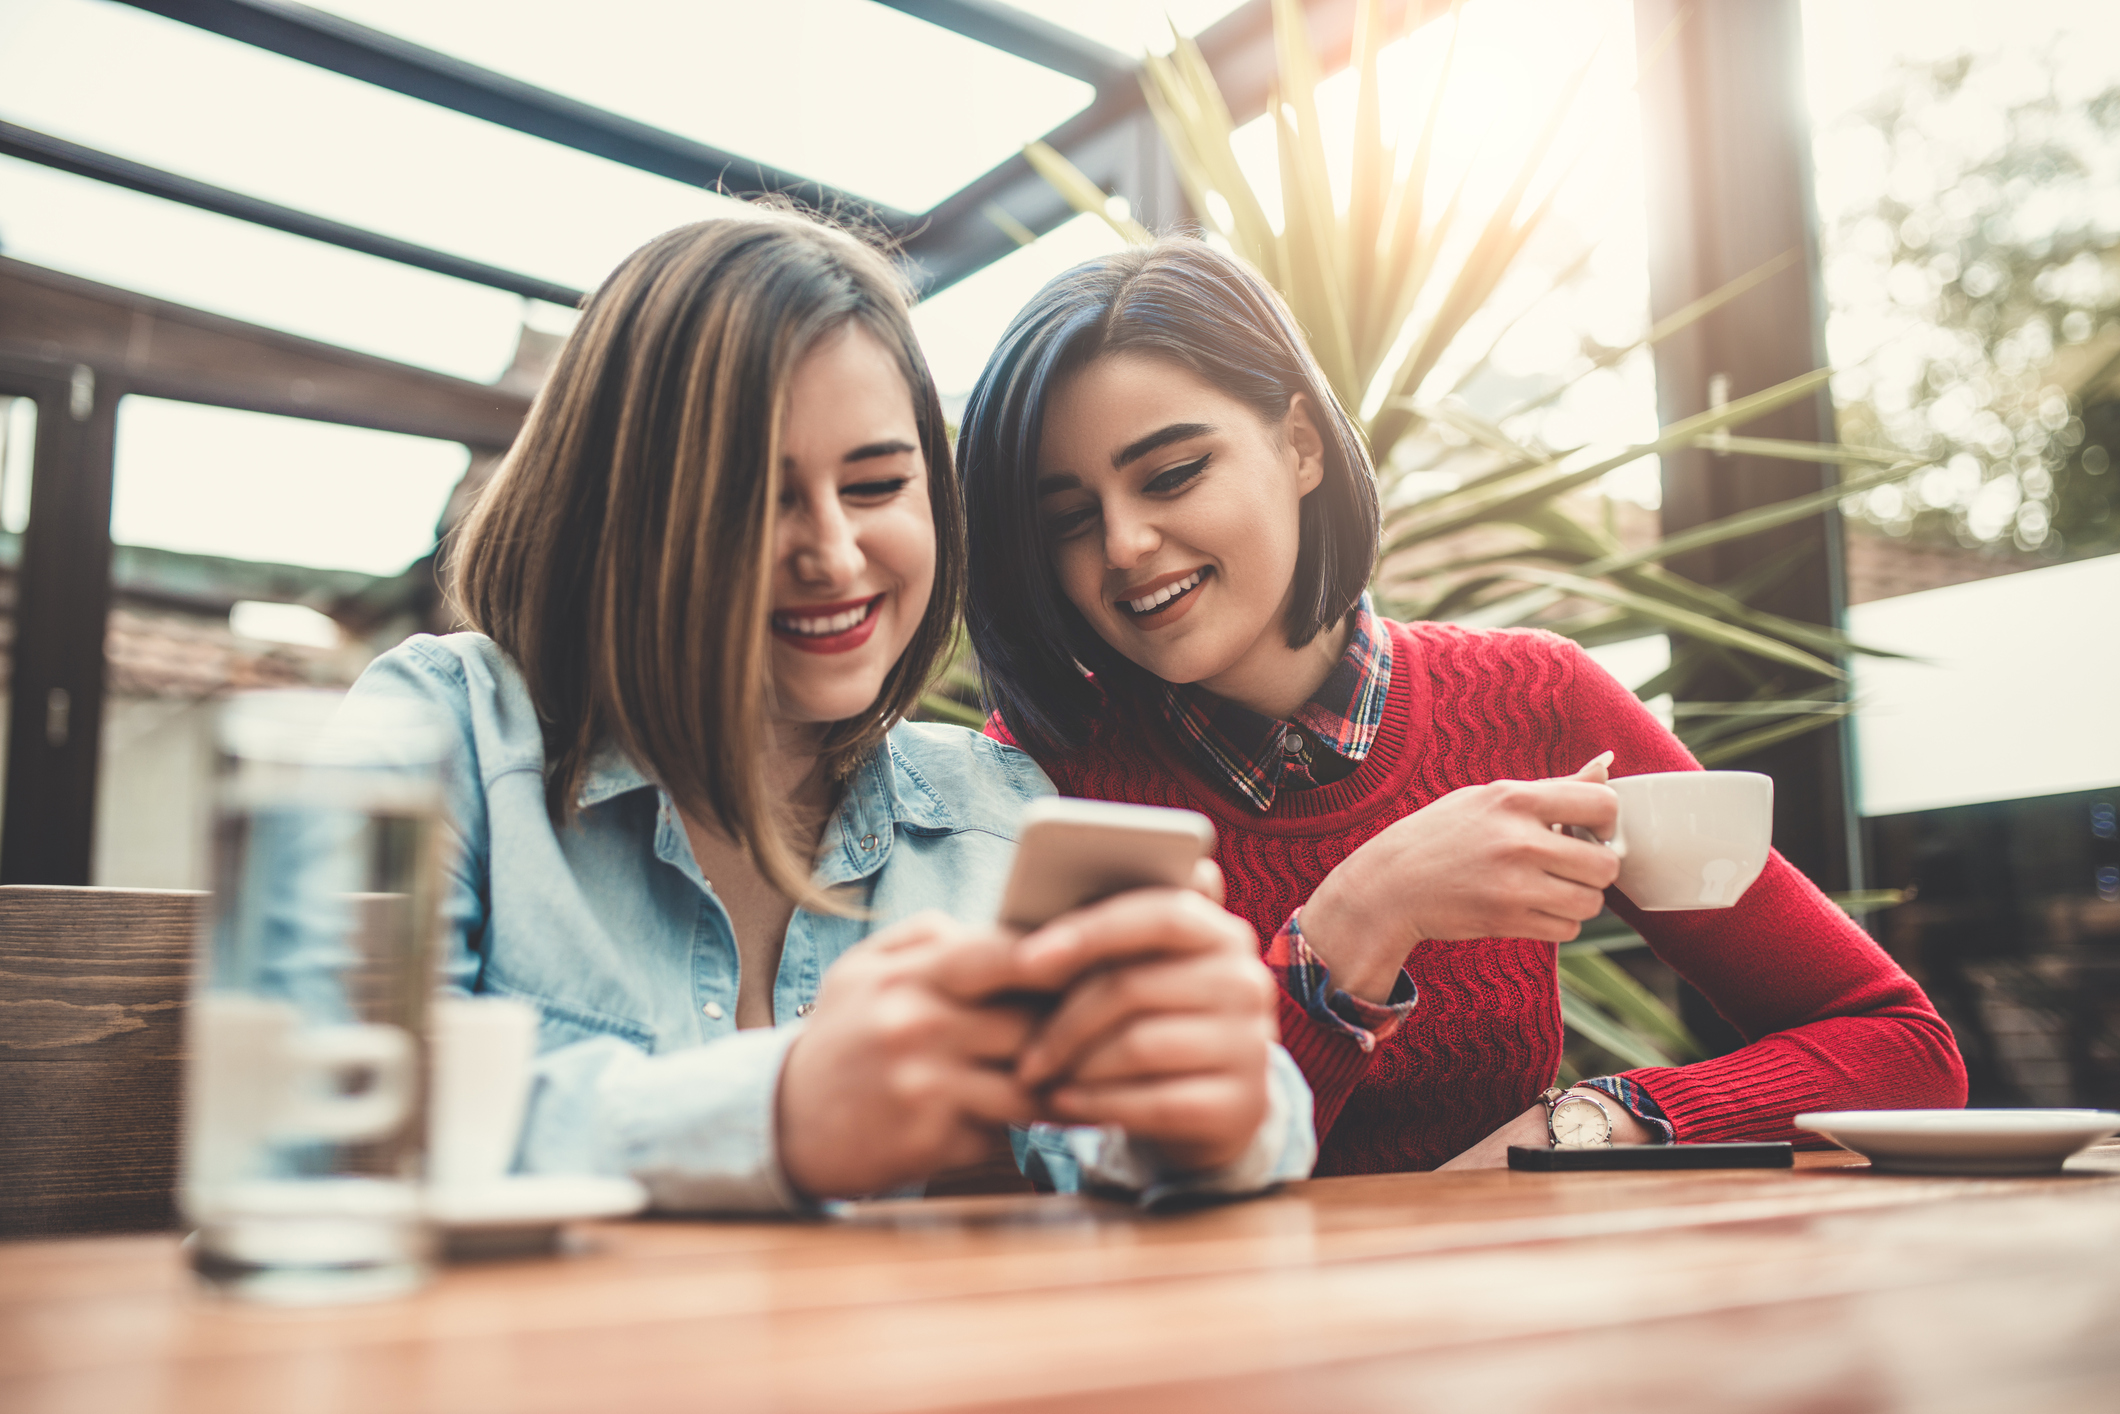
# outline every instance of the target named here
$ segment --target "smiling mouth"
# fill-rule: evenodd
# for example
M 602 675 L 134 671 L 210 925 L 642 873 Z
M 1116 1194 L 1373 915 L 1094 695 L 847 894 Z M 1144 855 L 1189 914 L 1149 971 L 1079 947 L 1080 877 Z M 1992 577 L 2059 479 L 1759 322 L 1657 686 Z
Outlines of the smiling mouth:
M 1202 584 L 1211 571 L 1209 567 L 1203 566 L 1185 577 L 1165 585 L 1150 593 L 1137 598 L 1115 601 L 1123 611 L 1134 617 L 1147 617 L 1160 612 L 1187 596 Z
M 771 628 L 776 637 L 794 647 L 813 652 L 837 652 L 850 650 L 866 642 L 876 625 L 878 612 L 886 594 L 879 594 L 867 599 L 774 612 L 771 616 Z

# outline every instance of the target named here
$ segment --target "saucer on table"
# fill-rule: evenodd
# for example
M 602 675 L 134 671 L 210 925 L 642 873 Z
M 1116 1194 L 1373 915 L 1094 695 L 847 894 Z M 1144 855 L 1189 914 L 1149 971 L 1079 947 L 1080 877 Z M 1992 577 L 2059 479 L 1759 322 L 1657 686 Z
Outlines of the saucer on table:
M 511 1256 L 547 1250 L 556 1244 L 561 1227 L 569 1221 L 629 1216 L 647 1206 L 647 1192 L 633 1179 L 588 1175 L 514 1175 L 476 1183 L 438 1186 L 427 1194 L 427 1216 L 443 1231 L 445 1255 L 456 1258 Z
M 2120 1112 L 2083 1109 L 1931 1109 L 1817 1112 L 1795 1115 L 1793 1125 L 1822 1135 L 1868 1158 L 1877 1169 L 1908 1173 L 1994 1175 L 2058 1172 L 2069 1157 L 2120 1130 Z

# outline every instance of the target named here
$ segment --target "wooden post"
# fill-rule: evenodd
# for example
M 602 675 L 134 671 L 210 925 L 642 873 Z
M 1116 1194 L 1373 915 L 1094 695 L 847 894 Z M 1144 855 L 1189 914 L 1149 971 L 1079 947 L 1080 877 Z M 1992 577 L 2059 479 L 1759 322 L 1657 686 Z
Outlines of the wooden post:
M 0 378 L 37 398 L 38 416 L 30 511 L 17 586 L 4 828 L 0 828 L 0 884 L 87 884 L 90 879 L 104 675 L 105 626 L 110 600 L 110 519 L 116 408 L 123 386 L 78 363 L 61 380 L 50 371 L 0 365 Z
M 1636 0 L 1636 42 L 1646 50 L 1684 11 L 1673 50 L 1643 76 L 1641 90 L 1646 147 L 1652 313 L 1657 319 L 1789 252 L 1796 262 L 1756 290 L 1661 343 L 1656 350 L 1659 413 L 1666 424 L 1824 366 L 1823 309 L 1809 135 L 1802 90 L 1799 0 L 1721 0 L 1711 6 L 1679 0 Z M 1828 891 L 1860 887 L 1859 833 L 1853 826 L 1847 732 L 1832 726 L 1799 737 L 1743 763 L 1777 780 L 1775 845 L 1803 872 Z M 1809 547 L 1795 570 L 1754 600 L 1757 607 L 1804 621 L 1840 627 L 1845 608 L 1840 518 L 1833 511 L 1685 557 L 1672 568 L 1709 584 L 1727 583 L 1798 546 Z M 1664 455 L 1663 531 L 1667 534 L 1828 487 L 1840 479 L 1837 467 L 1691 449 Z M 1747 436 L 1835 441 L 1833 411 L 1824 392 L 1742 429 Z M 1737 682 L 1701 684 L 1699 701 L 1742 696 Z

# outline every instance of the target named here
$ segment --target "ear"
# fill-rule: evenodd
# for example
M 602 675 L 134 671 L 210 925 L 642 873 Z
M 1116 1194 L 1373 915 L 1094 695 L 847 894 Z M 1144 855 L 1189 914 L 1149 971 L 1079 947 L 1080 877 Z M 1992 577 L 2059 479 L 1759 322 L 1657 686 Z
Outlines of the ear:
M 1300 494 L 1306 496 L 1321 485 L 1324 475 L 1324 443 L 1319 421 L 1319 410 L 1306 393 L 1293 394 L 1281 427 L 1282 438 L 1297 458 L 1296 472 Z

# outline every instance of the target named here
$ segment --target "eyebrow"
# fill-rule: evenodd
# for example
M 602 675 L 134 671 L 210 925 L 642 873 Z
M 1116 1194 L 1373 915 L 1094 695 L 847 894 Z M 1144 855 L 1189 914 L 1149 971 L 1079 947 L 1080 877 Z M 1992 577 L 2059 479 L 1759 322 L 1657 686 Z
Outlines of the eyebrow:
M 1112 465 L 1116 471 L 1172 443 L 1215 432 L 1216 428 L 1209 424 L 1193 423 L 1178 423 L 1166 426 L 1127 445 L 1112 456 Z
M 910 453 L 917 453 L 919 449 L 910 443 L 900 439 L 888 439 L 859 446 L 846 453 L 842 463 L 850 463 Z

